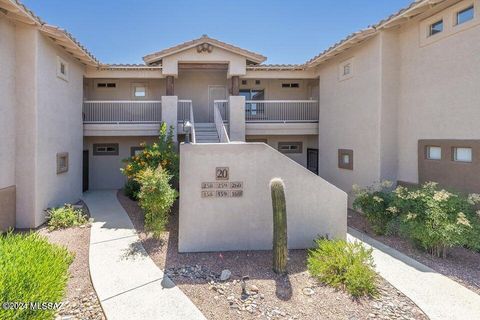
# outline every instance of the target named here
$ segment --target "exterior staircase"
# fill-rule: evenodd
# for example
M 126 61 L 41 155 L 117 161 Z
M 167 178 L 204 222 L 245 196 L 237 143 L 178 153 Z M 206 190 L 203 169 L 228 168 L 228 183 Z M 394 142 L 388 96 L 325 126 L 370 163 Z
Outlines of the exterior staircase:
M 196 143 L 219 143 L 220 141 L 215 124 L 216 123 L 196 123 L 194 124 L 195 128 L 195 133 Z

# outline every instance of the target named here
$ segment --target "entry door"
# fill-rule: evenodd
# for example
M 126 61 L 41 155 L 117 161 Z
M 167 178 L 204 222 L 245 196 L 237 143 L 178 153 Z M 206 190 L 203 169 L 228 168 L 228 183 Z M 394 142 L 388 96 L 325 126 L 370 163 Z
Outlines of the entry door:
M 84 150 L 83 153 L 83 171 L 82 188 L 83 192 L 87 191 L 89 186 L 89 152 L 88 150 Z
M 226 95 L 226 86 L 222 85 L 209 85 L 208 88 L 208 99 L 209 109 L 208 107 L 209 113 L 209 122 L 213 122 L 214 120 L 214 101 L 217 100 L 226 100 L 227 96 Z
M 318 175 L 318 149 L 312 149 L 308 148 L 307 151 L 307 169 L 308 169 Z

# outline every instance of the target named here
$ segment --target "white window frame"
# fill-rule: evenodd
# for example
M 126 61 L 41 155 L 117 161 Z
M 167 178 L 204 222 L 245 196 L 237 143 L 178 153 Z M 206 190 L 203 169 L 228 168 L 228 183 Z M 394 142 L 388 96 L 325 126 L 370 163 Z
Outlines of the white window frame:
M 148 95 L 148 86 L 146 82 L 136 82 L 131 84 L 132 88 L 132 98 L 141 100 L 142 99 L 147 99 Z M 136 96 L 136 89 L 137 87 L 141 87 L 145 88 L 145 95 L 143 96 Z
M 354 75 L 354 58 L 352 57 L 339 63 L 338 68 L 338 79 L 339 81 L 343 81 L 352 78 Z M 348 65 L 349 67 L 349 71 L 351 71 L 347 74 L 345 74 L 345 69 Z
M 462 9 L 456 10 L 454 13 L 454 22 L 455 26 L 459 26 L 468 23 L 476 18 L 476 12 L 475 7 L 476 7 L 474 3 L 473 2 L 469 5 L 467 5 Z M 472 19 L 464 21 L 465 22 L 459 23 L 458 20 L 458 14 L 471 8 L 473 11 L 473 15 Z
M 432 145 L 428 145 L 427 147 L 426 145 L 426 159 L 429 160 L 437 160 L 437 161 L 442 159 L 442 148 L 439 146 Z M 440 153 L 438 154 L 441 156 L 437 157 L 432 157 L 430 152 L 433 148 L 438 149 L 439 149 Z
M 452 153 L 453 159 L 453 161 L 463 163 L 472 163 L 473 161 L 473 149 L 470 147 L 453 147 Z M 459 149 L 463 149 L 470 150 L 470 159 L 468 160 L 463 160 L 465 159 L 459 160 L 458 157 L 457 152 Z
M 118 88 L 118 83 L 116 80 L 100 79 L 99 79 L 94 81 L 94 90 L 114 90 Z M 106 83 L 106 84 L 110 83 L 114 83 L 115 85 L 115 87 L 98 87 L 98 83 L 99 85 L 101 83 Z
M 57 57 L 57 77 L 63 80 L 68 82 L 69 78 L 69 64 L 65 60 L 58 56 Z M 63 64 L 64 68 L 64 73 L 61 72 L 62 66 Z

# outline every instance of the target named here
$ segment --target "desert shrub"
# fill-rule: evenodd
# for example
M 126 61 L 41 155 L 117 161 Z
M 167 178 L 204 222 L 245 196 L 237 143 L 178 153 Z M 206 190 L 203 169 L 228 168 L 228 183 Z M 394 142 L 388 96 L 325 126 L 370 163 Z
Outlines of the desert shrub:
M 163 170 L 161 166 L 156 169 L 147 168 L 136 175 L 136 179 L 140 183 L 141 187 L 138 195 L 140 207 L 145 211 L 145 226 L 147 230 L 153 232 L 154 236 L 159 237 L 162 231 L 164 231 L 168 221 L 169 214 L 177 196 L 177 191 L 171 187 L 169 182 L 172 177 L 167 171 Z
M 121 169 L 122 173 L 127 177 L 127 184 L 125 187 L 125 193 L 134 200 L 140 190 L 140 185 L 136 177 L 138 174 L 148 168 L 155 170 L 159 165 L 166 170 L 173 177 L 172 181 L 178 181 L 179 169 L 179 156 L 175 149 L 174 132 L 173 125 L 169 129 L 166 123 L 163 122 L 160 127 L 158 140 L 151 145 L 143 143 L 140 145 L 145 148 L 139 154 L 123 160 L 125 167 Z
M 82 209 L 76 209 L 70 204 L 66 204 L 62 207 L 48 209 L 47 212 L 48 226 L 50 230 L 60 229 L 65 228 L 87 224 L 88 220 Z
M 467 196 L 438 188 L 436 183 L 431 182 L 423 185 L 419 188 L 414 189 L 410 189 L 403 187 L 397 187 L 394 193 L 395 195 L 393 204 L 401 213 L 401 218 L 400 229 L 401 233 L 409 238 L 420 247 L 437 256 L 445 257 L 448 248 L 455 246 L 465 246 L 473 248 L 479 248 L 480 246 L 478 242 L 479 238 L 477 233 L 480 229 L 480 219 L 478 211 L 475 210 L 475 205 L 480 202 L 480 196 L 476 195 L 471 195 Z
M 68 268 L 74 257 L 64 248 L 49 243 L 46 239 L 36 233 L 24 234 L 15 234 L 10 232 L 0 237 L 0 301 L 5 302 L 53 302 L 60 303 L 63 299 L 68 278 Z M 33 310 L 29 308 L 16 310 L 0 308 L 0 319 L 30 319 L 35 320 L 54 319 L 55 310 Z
M 387 180 L 366 188 L 359 188 L 358 186 L 354 186 L 355 199 L 353 203 L 354 209 L 360 210 L 365 216 L 367 220 L 376 234 L 385 234 L 389 228 L 389 224 L 398 216 L 398 211 L 393 207 L 391 205 L 394 195 L 392 192 L 392 183 Z
M 316 239 L 316 248 L 309 251 L 307 264 L 310 274 L 315 277 L 320 281 L 333 287 L 344 289 L 354 297 L 358 297 L 366 295 L 373 296 L 377 294 L 376 279 L 372 255 L 372 249 L 366 249 L 361 243 L 350 243 L 343 240 L 338 240 Z

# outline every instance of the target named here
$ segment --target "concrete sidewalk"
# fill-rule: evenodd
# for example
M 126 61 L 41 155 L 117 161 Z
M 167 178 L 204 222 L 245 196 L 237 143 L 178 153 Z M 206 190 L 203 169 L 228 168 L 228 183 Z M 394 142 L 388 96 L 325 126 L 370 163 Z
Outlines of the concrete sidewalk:
M 89 264 L 92 281 L 107 319 L 111 320 L 124 319 L 148 320 L 161 319 L 175 320 L 192 319 L 206 319 L 203 315 L 181 290 L 158 268 L 150 258 L 140 242 L 133 225 L 123 208 L 118 201 L 114 190 L 108 191 L 97 191 L 85 193 L 83 199 L 87 205 L 94 220 L 91 230 L 89 258 Z
M 352 228 L 348 228 L 348 232 L 347 237 L 348 241 L 361 241 L 368 247 L 373 248 L 373 255 L 375 262 L 376 270 L 379 274 L 396 288 L 408 297 L 422 309 L 430 319 L 434 320 L 461 319 L 461 320 L 480 319 L 480 296 L 449 278 L 438 273 L 432 269 L 368 236 Z

